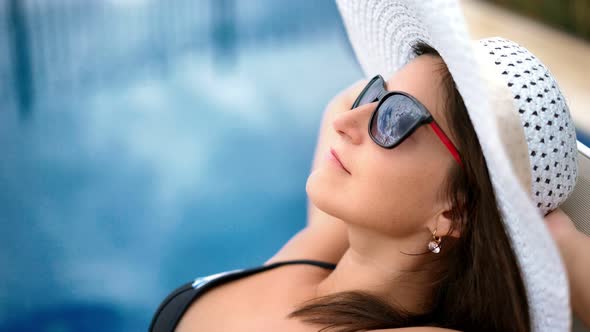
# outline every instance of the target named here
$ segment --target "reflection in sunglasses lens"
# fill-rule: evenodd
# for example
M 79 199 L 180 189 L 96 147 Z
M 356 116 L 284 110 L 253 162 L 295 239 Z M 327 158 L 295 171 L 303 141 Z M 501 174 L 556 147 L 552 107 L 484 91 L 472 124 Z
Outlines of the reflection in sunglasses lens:
M 371 125 L 371 132 L 375 139 L 385 146 L 397 145 L 401 139 L 405 137 L 419 122 L 421 117 L 420 112 L 416 104 L 411 100 L 403 95 L 397 94 L 388 97 L 379 107 Z

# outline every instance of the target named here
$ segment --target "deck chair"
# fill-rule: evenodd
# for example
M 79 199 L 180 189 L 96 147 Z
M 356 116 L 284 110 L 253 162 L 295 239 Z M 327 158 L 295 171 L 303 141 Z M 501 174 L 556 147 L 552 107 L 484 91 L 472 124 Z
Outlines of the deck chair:
M 590 149 L 582 143 L 578 141 L 577 143 L 578 149 L 578 177 L 576 186 L 568 199 L 563 203 L 562 208 L 574 222 L 579 230 L 590 236 Z
M 579 230 L 590 236 L 590 149 L 582 143 L 578 141 L 577 143 L 578 151 L 578 177 L 576 185 L 573 192 L 563 204 L 561 207 L 564 212 L 568 214 Z M 578 320 L 574 318 L 573 331 L 576 332 L 590 332 L 590 329 L 584 328 L 582 323 Z

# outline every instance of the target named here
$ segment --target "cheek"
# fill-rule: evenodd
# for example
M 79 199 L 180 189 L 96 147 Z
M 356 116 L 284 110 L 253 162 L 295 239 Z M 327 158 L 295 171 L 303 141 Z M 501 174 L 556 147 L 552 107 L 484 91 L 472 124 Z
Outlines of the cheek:
M 431 163 L 425 163 L 418 158 L 392 158 L 376 158 L 369 166 L 366 173 L 355 183 L 354 191 L 364 207 L 359 206 L 370 218 L 367 222 L 385 232 L 392 234 L 404 234 L 413 232 L 422 227 L 433 215 L 436 211 L 437 205 L 437 195 L 444 177 L 441 171 Z
M 403 236 L 414 232 L 423 227 L 425 222 L 431 218 L 436 209 L 436 196 L 444 178 L 442 168 L 417 152 L 400 149 L 398 151 L 390 150 L 371 150 L 364 154 L 356 154 L 353 175 L 343 174 L 329 165 L 316 168 L 309 176 L 306 183 L 306 189 L 310 202 L 323 211 L 346 222 L 365 226 L 393 236 Z

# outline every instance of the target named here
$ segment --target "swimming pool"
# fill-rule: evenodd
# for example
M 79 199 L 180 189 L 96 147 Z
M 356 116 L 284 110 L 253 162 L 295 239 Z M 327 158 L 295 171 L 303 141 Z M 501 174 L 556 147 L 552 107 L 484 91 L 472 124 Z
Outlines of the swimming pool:
M 18 79 L 8 53 L 0 54 L 4 111 L 0 113 L 0 146 L 3 156 L 0 168 L 2 223 L 0 331 L 144 331 L 160 300 L 174 287 L 198 276 L 263 263 L 305 224 L 305 186 L 323 108 L 332 96 L 362 75 L 354 60 L 332 2 L 254 0 L 245 5 L 231 1 L 145 1 L 112 1 L 79 4 L 69 1 L 28 1 L 21 10 L 28 19 L 27 54 L 30 79 Z M 14 46 L 10 31 L 1 31 L 2 43 Z
M 0 331 L 144 331 L 157 305 L 172 288 L 197 276 L 264 262 L 305 224 L 305 184 L 323 108 L 334 94 L 361 76 L 352 57 L 332 3 L 324 5 L 261 1 L 256 5 L 265 11 L 236 11 L 234 26 L 209 22 L 207 16 L 196 12 L 195 22 L 181 15 L 185 10 L 198 9 L 193 1 L 176 1 L 177 8 L 162 7 L 155 2 L 140 2 L 125 7 L 113 1 L 111 7 L 92 5 L 89 10 L 66 7 L 73 2 L 63 1 L 62 6 L 31 2 L 23 9 L 33 22 L 28 32 L 31 78 L 29 87 L 20 80 L 3 88 L 6 110 L 0 113 L 0 145 L 4 155 L 0 170 L 2 225 Z M 22 103 L 18 89 L 28 89 L 32 100 Z M 0 72 L 9 78 L 16 78 L 6 64 Z M 158 10 L 163 14 L 155 24 L 149 18 Z M 233 36 L 217 38 L 213 29 Z M 3 31 L 4 42 L 11 44 L 9 32 Z M 101 17 L 114 17 L 106 27 Z M 3 62 L 8 64 L 10 54 L 3 54 Z M 158 38 L 172 40 L 162 46 Z M 76 29 L 80 22 L 90 22 Z

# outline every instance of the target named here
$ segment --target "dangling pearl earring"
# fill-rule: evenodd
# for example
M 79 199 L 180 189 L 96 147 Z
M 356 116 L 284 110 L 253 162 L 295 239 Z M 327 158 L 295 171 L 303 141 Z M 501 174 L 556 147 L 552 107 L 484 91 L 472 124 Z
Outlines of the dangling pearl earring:
M 432 252 L 436 254 L 438 254 L 440 251 L 440 247 L 441 239 L 440 235 L 438 238 L 436 235 L 436 228 L 433 233 L 433 240 L 431 240 L 428 244 L 428 249 Z

